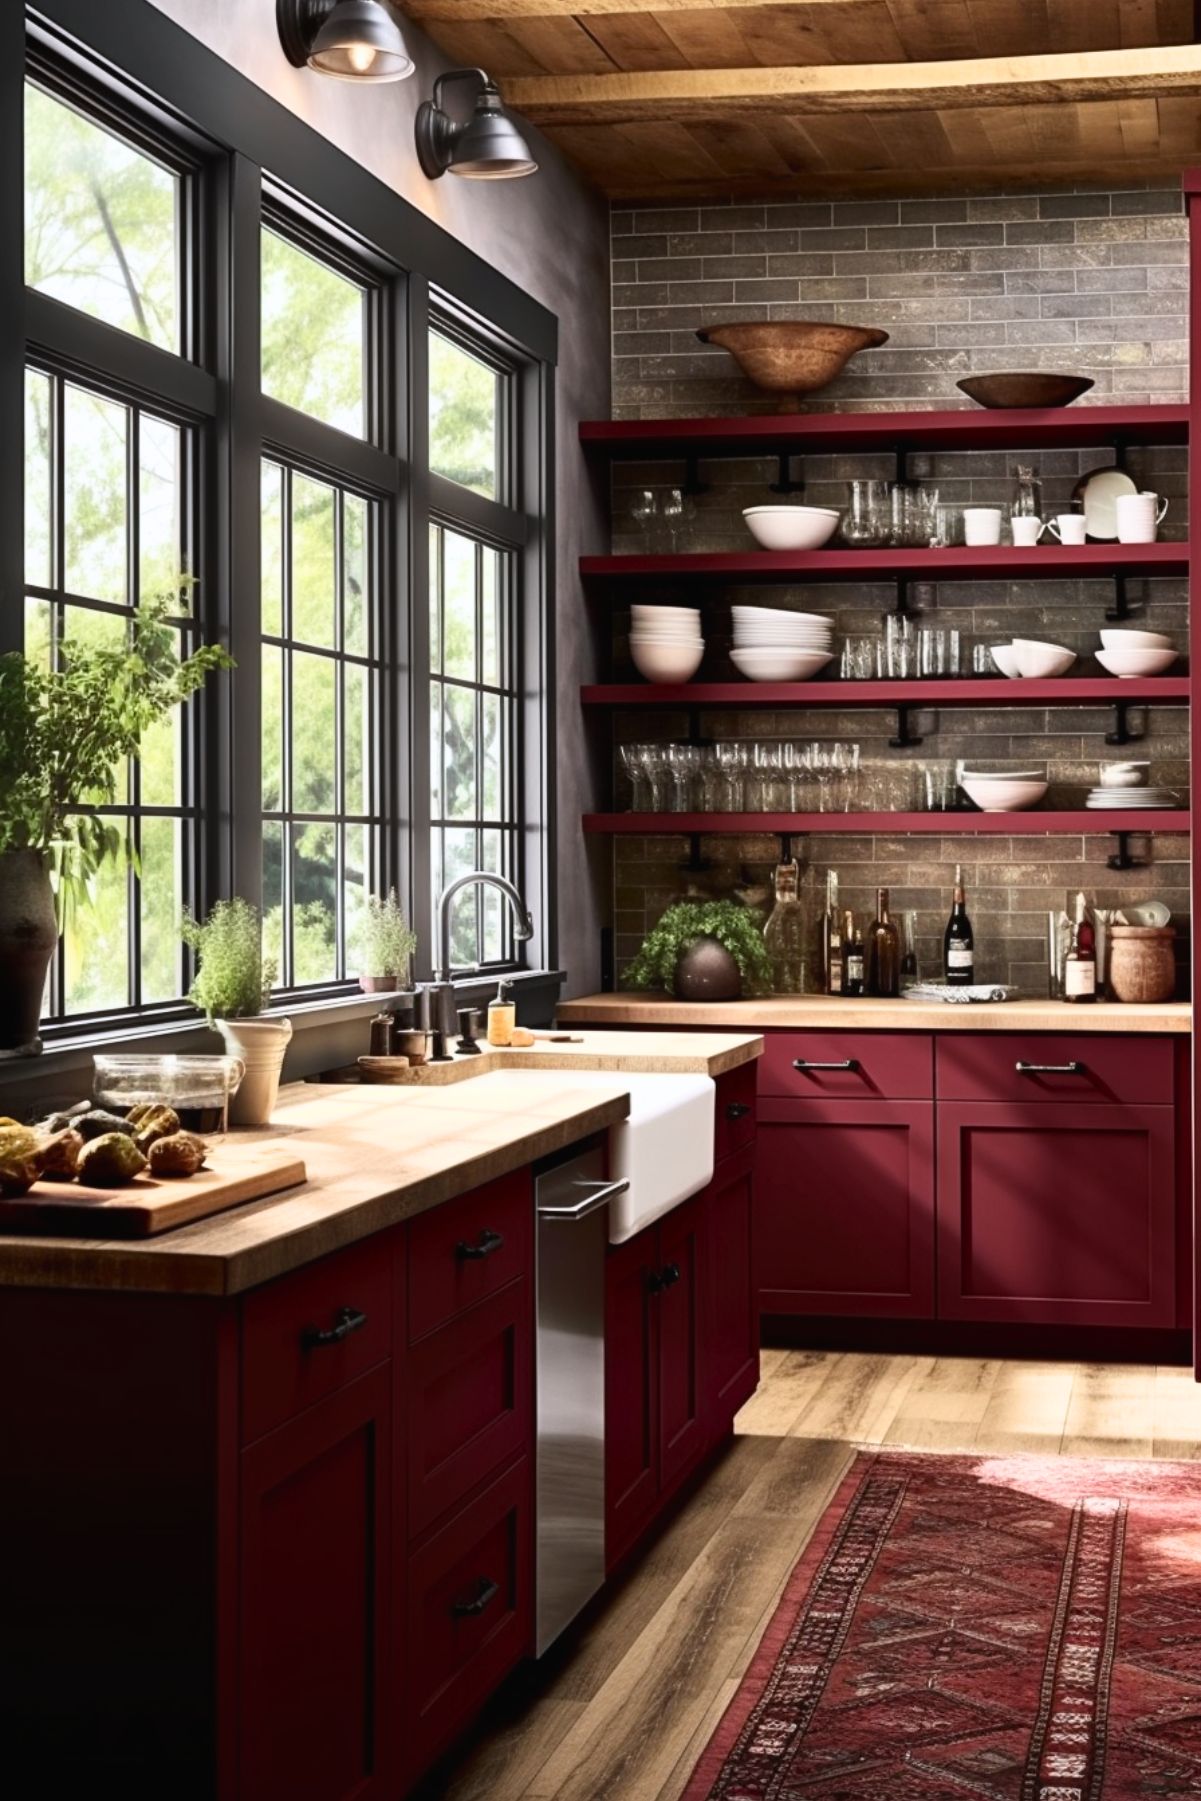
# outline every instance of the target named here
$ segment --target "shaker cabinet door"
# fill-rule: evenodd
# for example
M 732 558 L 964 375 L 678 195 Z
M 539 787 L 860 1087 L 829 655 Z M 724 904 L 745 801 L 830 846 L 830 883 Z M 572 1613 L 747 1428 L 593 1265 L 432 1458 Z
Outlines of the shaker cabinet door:
M 702 1378 L 702 1316 L 705 1270 L 704 1242 L 705 1198 L 703 1192 L 668 1213 L 659 1223 L 659 1367 L 660 1398 L 659 1419 L 661 1487 L 667 1491 L 698 1460 L 706 1448 L 708 1416 Z
M 704 1372 L 710 1436 L 714 1441 L 727 1431 L 735 1414 L 756 1389 L 759 1378 L 759 1323 L 753 1283 L 753 1149 L 733 1160 L 730 1170 L 720 1170 L 705 1195 L 705 1257 L 707 1292 L 704 1322 Z
M 654 1286 L 658 1263 L 658 1228 L 653 1225 L 629 1241 L 610 1248 L 606 1263 L 605 1328 L 605 1459 L 606 1563 L 611 1569 L 638 1536 L 656 1508 L 659 1486 L 659 1310 Z

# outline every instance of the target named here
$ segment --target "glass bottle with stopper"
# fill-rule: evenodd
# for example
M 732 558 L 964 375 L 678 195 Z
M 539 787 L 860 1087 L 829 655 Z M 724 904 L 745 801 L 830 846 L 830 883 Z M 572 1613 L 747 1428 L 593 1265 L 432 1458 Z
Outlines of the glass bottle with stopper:
M 805 967 L 805 927 L 803 911 L 799 896 L 799 865 L 794 859 L 778 864 L 775 871 L 775 905 L 764 929 L 765 948 L 772 968 L 773 990 L 778 993 L 799 993 L 803 991 Z

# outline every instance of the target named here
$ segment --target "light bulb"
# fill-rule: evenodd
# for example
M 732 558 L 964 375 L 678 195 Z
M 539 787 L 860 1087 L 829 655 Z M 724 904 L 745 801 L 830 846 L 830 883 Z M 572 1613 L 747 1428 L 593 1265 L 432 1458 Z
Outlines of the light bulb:
M 364 74 L 370 70 L 376 58 L 376 50 L 372 45 L 359 43 L 347 46 L 346 51 L 347 59 L 351 67 L 356 74 Z

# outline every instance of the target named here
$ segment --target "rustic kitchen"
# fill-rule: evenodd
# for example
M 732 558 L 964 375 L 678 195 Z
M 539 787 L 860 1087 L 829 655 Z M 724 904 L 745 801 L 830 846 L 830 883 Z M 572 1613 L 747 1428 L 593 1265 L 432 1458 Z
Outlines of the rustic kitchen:
M 0 1434 L 0 1771 L 13 1795 L 203 1801 L 780 1801 L 786 1797 L 1121 1801 L 1201 1794 L 1201 1245 L 1195 1164 L 1192 574 L 1201 500 L 1188 476 L 1201 363 L 1201 17 L 1189 0 L 685 0 L 38 0 L 0 17 L 0 418 L 23 451 L 0 461 Z

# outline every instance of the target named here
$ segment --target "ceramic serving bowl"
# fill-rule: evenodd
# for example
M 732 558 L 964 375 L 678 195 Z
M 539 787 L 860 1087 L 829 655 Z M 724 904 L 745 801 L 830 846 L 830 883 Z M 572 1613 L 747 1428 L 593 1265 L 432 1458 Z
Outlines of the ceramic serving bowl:
M 1165 634 L 1133 628 L 1110 628 L 1099 631 L 1102 644 L 1106 651 L 1175 649 L 1172 639 Z
M 966 773 L 961 778 L 961 785 L 971 800 L 986 813 L 1028 810 L 1043 799 L 1048 789 L 1048 781 L 1018 776 L 972 776 Z
M 798 506 L 744 508 L 743 515 L 748 528 L 758 544 L 765 549 L 776 551 L 817 549 L 827 543 L 837 529 L 840 514 L 833 510 Z
M 1010 643 L 991 647 L 990 654 L 995 665 L 1002 675 L 1012 679 L 1017 677 L 1021 674 L 1018 664 L 1017 654 L 1014 645 Z
M 630 637 L 631 656 L 636 668 L 648 681 L 672 684 L 686 683 L 694 676 L 703 659 L 704 644 L 653 642 Z
M 732 662 L 738 671 L 752 681 L 806 681 L 828 665 L 833 653 L 817 651 L 793 650 L 786 647 L 762 650 L 736 649 L 730 652 Z
M 701 327 L 696 334 L 701 343 L 712 344 L 729 351 L 743 372 L 757 387 L 788 399 L 823 388 L 836 378 L 854 353 L 886 344 L 889 334 L 883 330 L 816 321 L 776 321 L 721 324 Z
M 1096 653 L 1098 663 L 1108 672 L 1121 679 L 1155 676 L 1165 673 L 1177 660 L 1179 653 L 1173 648 L 1140 650 L 1123 648 L 1114 650 L 1106 649 Z
M 1076 653 L 1068 648 L 1043 642 L 1013 639 L 1011 647 L 1015 657 L 1018 676 L 1029 679 L 1049 679 L 1063 675 L 1077 660 Z

